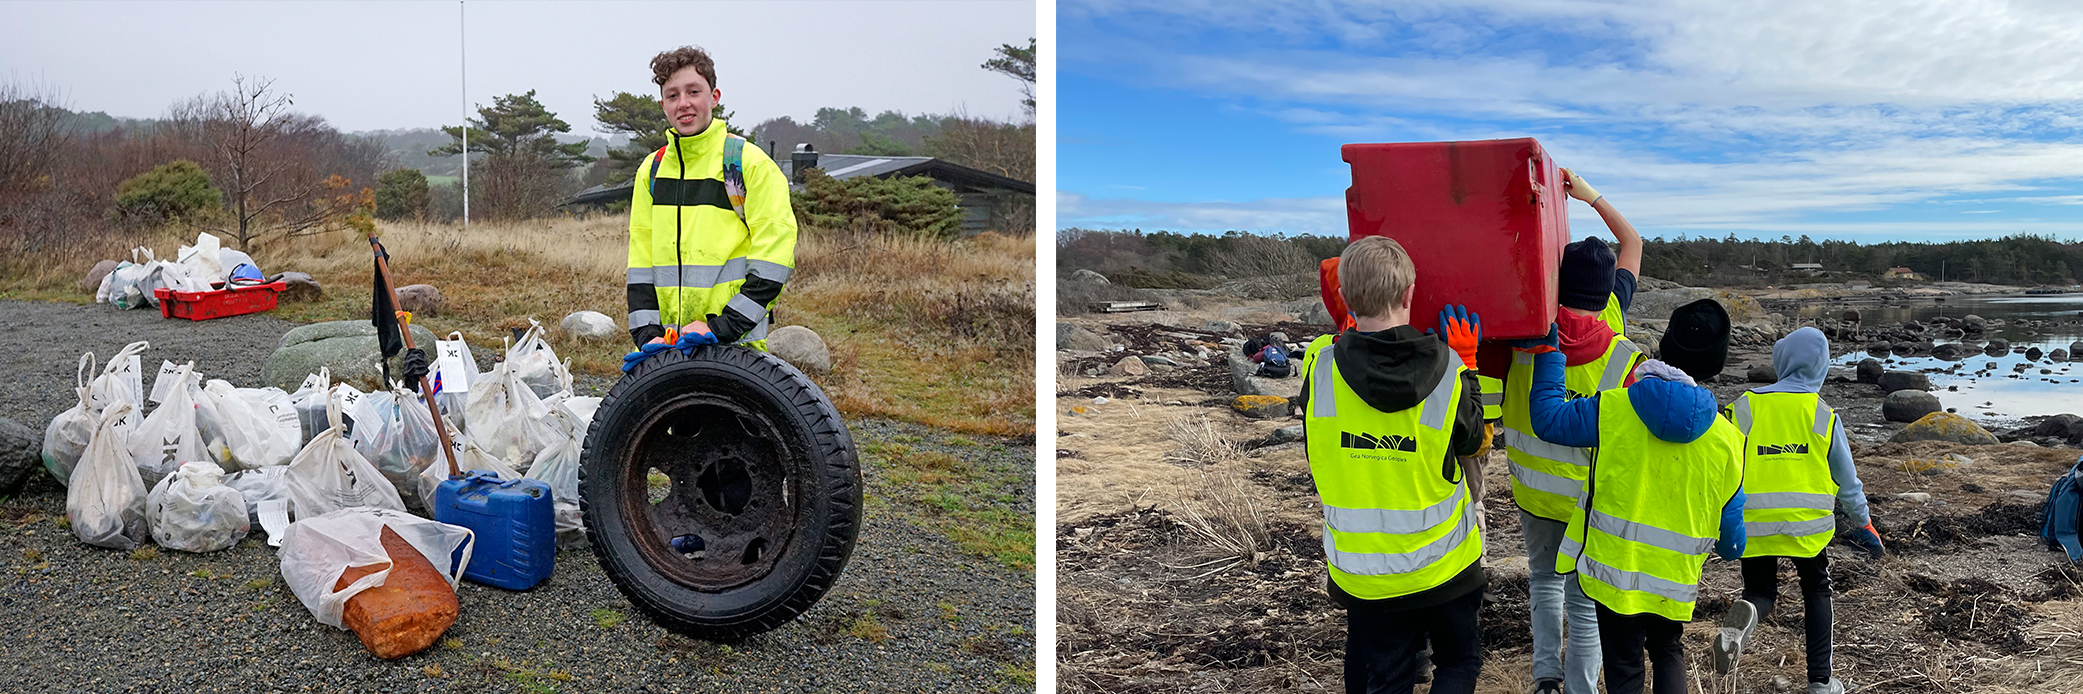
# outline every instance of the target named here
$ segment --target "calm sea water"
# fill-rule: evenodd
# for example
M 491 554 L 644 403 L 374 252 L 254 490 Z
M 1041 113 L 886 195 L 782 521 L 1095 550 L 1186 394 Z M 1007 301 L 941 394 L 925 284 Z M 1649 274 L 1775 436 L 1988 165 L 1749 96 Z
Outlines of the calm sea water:
M 1837 365 L 1850 366 L 1870 357 L 1880 359 L 1891 370 L 1920 371 L 1939 369 L 1928 374 L 1943 405 L 1989 426 L 2015 426 L 2021 417 L 2069 412 L 2083 414 L 2083 362 L 2055 362 L 2043 354 L 2036 362 L 2010 350 L 1994 358 L 1979 349 L 1990 338 L 2005 338 L 2014 347 L 2038 347 L 2043 352 L 2069 348 L 2072 342 L 2083 340 L 2083 326 L 2053 326 L 2034 335 L 2016 324 L 2019 319 L 2045 320 L 2076 317 L 2083 308 L 2083 294 L 1959 297 L 1945 297 L 1944 303 L 1929 301 L 1898 307 L 1857 306 L 1867 326 L 1911 320 L 1926 321 L 1934 316 L 1961 317 L 1969 314 L 2006 321 L 2006 325 L 1983 334 L 1982 340 L 1964 340 L 1971 345 L 1965 357 L 1949 361 L 1923 355 L 1875 357 L 1859 350 L 1833 359 Z M 1815 305 L 1800 310 L 1803 317 L 1836 317 L 1848 306 Z M 2027 366 L 2024 372 L 2013 370 L 2022 363 Z

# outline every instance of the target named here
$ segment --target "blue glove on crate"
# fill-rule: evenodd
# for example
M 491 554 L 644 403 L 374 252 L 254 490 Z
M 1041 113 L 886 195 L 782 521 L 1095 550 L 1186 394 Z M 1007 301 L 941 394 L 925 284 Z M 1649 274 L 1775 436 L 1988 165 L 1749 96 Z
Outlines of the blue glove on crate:
M 680 335 L 678 342 L 673 346 L 685 353 L 691 354 L 694 348 L 700 346 L 717 344 L 718 340 L 713 332 L 688 332 Z

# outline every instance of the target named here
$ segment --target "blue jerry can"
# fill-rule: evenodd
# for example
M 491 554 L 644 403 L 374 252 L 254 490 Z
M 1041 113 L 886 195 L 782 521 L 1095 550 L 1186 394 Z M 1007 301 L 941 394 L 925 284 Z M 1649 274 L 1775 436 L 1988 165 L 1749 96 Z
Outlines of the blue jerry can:
M 553 497 L 549 484 L 533 479 L 501 480 L 495 472 L 474 469 L 461 478 L 445 479 L 437 488 L 434 509 L 435 520 L 472 529 L 476 536 L 475 549 L 463 577 L 487 585 L 516 590 L 528 590 L 552 574 L 556 551 Z

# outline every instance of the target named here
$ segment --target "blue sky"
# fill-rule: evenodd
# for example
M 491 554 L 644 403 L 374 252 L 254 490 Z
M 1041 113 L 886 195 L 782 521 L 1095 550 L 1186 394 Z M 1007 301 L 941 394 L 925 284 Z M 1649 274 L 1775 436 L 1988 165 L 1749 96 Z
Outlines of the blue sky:
M 2083 49 L 2083 5 L 2069 0 L 2012 0 L 1771 2 L 1520 0 L 1253 3 L 1191 0 L 1061 1 L 1059 5 L 1058 227 L 1346 234 L 1342 193 L 1351 181 L 1338 149 L 1341 144 L 1533 137 L 1611 200 L 1647 236 L 1808 236 L 1870 242 L 1994 237 L 2027 232 L 2083 241 Z M 1595 212 L 1575 202 L 1571 231 L 1604 233 Z

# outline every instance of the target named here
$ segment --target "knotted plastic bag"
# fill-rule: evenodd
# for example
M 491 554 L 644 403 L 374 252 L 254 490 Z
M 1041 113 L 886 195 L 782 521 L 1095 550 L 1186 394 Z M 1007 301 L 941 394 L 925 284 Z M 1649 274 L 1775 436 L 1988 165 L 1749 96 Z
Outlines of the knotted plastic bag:
M 121 550 L 136 549 L 149 534 L 145 513 L 147 488 L 123 443 L 126 433 L 120 422 L 136 406 L 123 400 L 108 407 L 100 414 L 96 432 L 69 481 L 66 503 L 67 517 L 74 535 L 87 544 Z
M 351 439 L 355 448 L 394 485 L 409 508 L 430 509 L 431 499 L 422 499 L 413 482 L 421 472 L 441 459 L 441 449 L 432 415 L 420 397 L 400 388 L 389 392 L 375 392 L 364 395 Z
M 525 471 L 542 449 L 556 441 L 556 435 L 543 420 L 547 412 L 540 399 L 523 381 L 510 363 L 500 363 L 487 376 L 473 385 L 469 405 L 468 432 L 480 448 L 504 461 L 508 466 Z
M 337 399 L 327 398 L 329 428 L 315 436 L 291 462 L 284 481 L 295 517 L 301 519 L 319 516 L 339 509 L 366 506 L 405 512 L 403 501 L 392 484 L 356 450 L 345 434 Z
M 545 420 L 558 435 L 557 441 L 544 448 L 535 458 L 527 476 L 549 484 L 553 495 L 557 533 L 560 544 L 568 544 L 583 538 L 583 527 L 578 496 L 579 470 L 585 426 L 584 421 L 566 406 L 567 398 L 555 395 L 547 405 L 548 411 Z
M 69 484 L 71 474 L 94 435 L 100 411 L 89 403 L 87 375 L 95 369 L 94 355 L 90 352 L 82 355 L 76 376 L 78 404 L 54 417 L 46 429 L 41 451 L 41 458 L 48 472 L 62 484 Z
M 568 364 L 558 361 L 557 356 L 545 338 L 545 329 L 531 318 L 530 327 L 520 340 L 507 350 L 504 362 L 538 398 L 547 398 L 557 393 L 571 391 L 573 379 Z
M 342 615 L 349 599 L 364 591 L 384 584 L 390 573 L 391 558 L 381 544 L 381 531 L 387 527 L 411 544 L 447 579 L 452 589 L 469 563 L 475 536 L 469 529 L 421 518 L 398 511 L 369 508 L 346 508 L 298 520 L 286 530 L 279 554 L 283 581 L 320 623 L 345 630 Z M 386 566 L 334 591 L 334 585 L 350 566 Z
M 196 400 L 200 391 L 196 385 L 191 363 L 178 368 L 174 377 L 176 381 L 157 408 L 130 435 L 129 450 L 145 484 L 155 487 L 160 480 L 173 473 L 183 462 L 209 459 L 198 424 Z
M 153 540 L 165 548 L 201 553 L 226 549 L 236 544 L 249 533 L 250 523 L 243 495 L 237 490 L 222 483 L 223 470 L 210 462 L 192 461 L 183 464 L 178 470 L 152 489 L 146 501 L 147 518 Z

